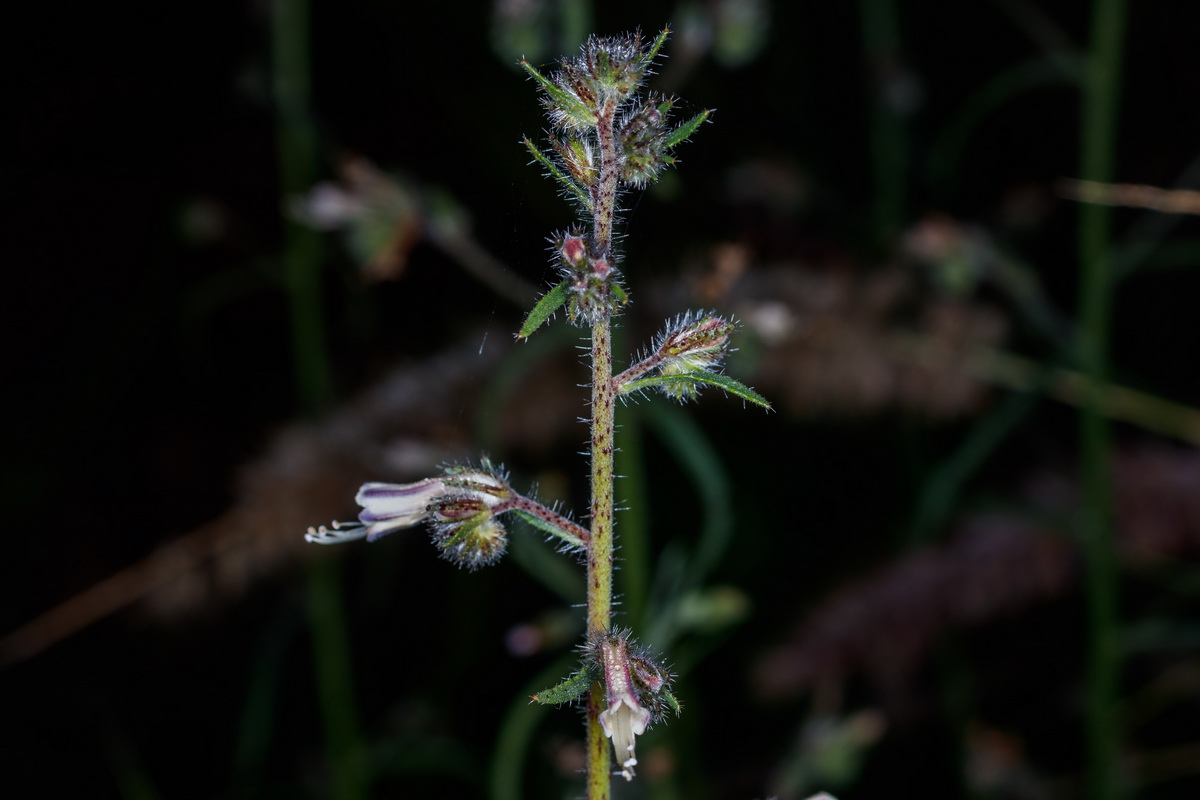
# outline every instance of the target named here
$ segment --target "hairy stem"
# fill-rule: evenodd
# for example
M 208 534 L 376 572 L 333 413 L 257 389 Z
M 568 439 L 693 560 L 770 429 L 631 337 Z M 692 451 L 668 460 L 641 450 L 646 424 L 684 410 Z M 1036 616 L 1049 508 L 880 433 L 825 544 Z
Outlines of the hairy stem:
M 613 515 L 613 462 L 614 400 L 611 377 L 611 344 L 609 319 L 604 319 L 594 323 L 592 338 L 592 426 L 591 527 L 588 554 L 588 629 L 590 633 L 607 631 L 610 623 L 612 587 Z
M 612 368 L 610 320 L 606 317 L 593 324 L 592 343 L 592 405 L 591 428 L 592 462 L 591 488 L 592 492 L 590 537 L 587 564 L 587 627 L 590 634 L 609 630 L 612 600 L 613 535 L 613 488 L 614 396 L 611 377 Z M 593 690 L 588 706 L 588 800 L 606 800 L 609 796 L 609 753 L 599 718 L 604 708 L 604 690 L 598 685 Z
M 599 178 L 592 188 L 593 224 L 593 244 L 595 256 L 608 256 L 611 245 L 613 223 L 618 185 L 618 154 L 614 128 L 617 100 L 611 97 L 604 102 L 598 117 L 596 126 L 600 158 Z
M 511 509 L 522 511 L 540 519 L 559 532 L 558 537 L 570 546 L 584 548 L 590 538 L 590 532 L 574 521 L 532 499 L 518 495 L 510 500 L 499 504 L 491 510 L 495 515 Z
M 605 312 L 592 325 L 591 461 L 591 526 L 587 565 L 587 627 L 590 634 L 607 631 L 610 626 L 612 598 L 613 534 L 613 468 L 615 391 L 612 375 L 611 319 Z M 614 131 L 616 100 L 610 98 L 603 106 L 597 122 L 600 167 L 598 180 L 592 191 L 594 215 L 592 248 L 596 256 L 609 258 L 618 182 L 619 163 Z M 597 685 L 590 696 L 587 716 L 588 800 L 607 800 L 610 792 L 610 759 L 604 733 L 599 720 L 604 707 L 604 691 Z
M 627 369 L 615 377 L 613 381 L 614 388 L 619 389 L 623 386 L 633 381 L 662 364 L 665 360 L 664 356 L 660 353 L 655 353 Z

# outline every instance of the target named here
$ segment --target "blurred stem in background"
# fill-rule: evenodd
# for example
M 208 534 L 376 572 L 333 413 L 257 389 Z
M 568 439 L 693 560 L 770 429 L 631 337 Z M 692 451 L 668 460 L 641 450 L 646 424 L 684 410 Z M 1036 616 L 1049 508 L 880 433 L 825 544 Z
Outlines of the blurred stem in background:
M 325 735 L 326 755 L 330 772 L 330 797 L 345 800 L 367 797 L 364 750 L 360 739 L 340 584 L 340 560 L 335 556 L 310 560 L 307 571 L 307 610 L 311 631 L 314 665 Z M 273 93 L 275 102 L 280 199 L 304 193 L 316 182 L 317 142 L 310 107 L 310 21 L 308 0 L 274 0 L 271 11 Z M 285 219 L 282 266 L 291 319 L 291 336 L 298 403 L 306 415 L 314 415 L 327 408 L 331 398 L 330 372 L 326 354 L 321 303 L 319 233 Z
M 914 101 L 916 89 L 900 57 L 900 32 L 896 0 L 860 0 L 863 47 L 868 82 L 870 143 L 872 162 L 872 189 L 871 230 L 881 243 L 894 242 L 905 224 L 908 162 L 907 155 L 908 143 L 906 117 Z
M 1119 769 L 1119 727 L 1115 714 L 1120 668 L 1116 561 L 1111 494 L 1111 432 L 1103 410 L 1102 386 L 1106 383 L 1113 282 L 1113 254 L 1111 244 L 1111 207 L 1089 203 L 1081 206 L 1078 244 L 1080 261 L 1079 332 L 1080 371 L 1089 379 L 1080 416 L 1083 503 L 1078 520 L 1087 569 L 1089 632 L 1086 721 L 1088 753 L 1088 797 L 1113 799 L 1123 794 Z M 1080 173 L 1084 180 L 1107 182 L 1112 180 L 1125 12 L 1125 0 L 1094 0 L 1091 42 L 1083 95 Z

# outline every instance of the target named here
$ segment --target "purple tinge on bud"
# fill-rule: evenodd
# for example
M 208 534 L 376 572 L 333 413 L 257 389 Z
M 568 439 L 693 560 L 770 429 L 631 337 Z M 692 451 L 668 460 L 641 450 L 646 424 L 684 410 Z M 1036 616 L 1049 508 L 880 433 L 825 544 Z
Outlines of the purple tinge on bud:
M 599 715 L 599 721 L 606 735 L 612 739 L 616 759 L 622 768 L 621 773 L 626 780 L 632 780 L 637 762 L 635 747 L 636 736 L 644 733 L 651 720 L 651 712 L 641 704 L 635 691 L 631 671 L 629 645 L 624 637 L 617 635 L 607 635 L 599 642 L 598 651 L 605 682 L 607 708 Z
M 444 480 L 436 478 L 431 478 L 409 484 L 368 483 L 361 486 L 355 501 L 363 508 L 358 520 L 367 528 L 367 541 L 373 541 L 393 531 L 414 526 L 428 518 L 431 504 L 446 494 L 447 489 Z
M 563 240 L 561 251 L 562 258 L 571 267 L 579 271 L 583 271 L 588 254 L 587 244 L 583 237 L 576 235 L 566 235 Z

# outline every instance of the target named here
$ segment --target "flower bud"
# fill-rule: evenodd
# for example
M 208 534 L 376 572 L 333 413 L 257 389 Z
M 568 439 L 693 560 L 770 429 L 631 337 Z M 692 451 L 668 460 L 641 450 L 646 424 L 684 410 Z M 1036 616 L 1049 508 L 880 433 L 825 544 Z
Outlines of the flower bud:
M 555 243 L 558 254 L 563 264 L 575 273 L 583 272 L 587 269 L 588 255 L 588 247 L 585 237 L 572 233 L 559 236 Z
M 589 187 L 595 185 L 598 178 L 598 170 L 595 161 L 592 145 L 584 140 L 577 138 L 569 138 L 564 141 L 552 138 L 551 144 L 562 160 L 570 175 L 579 185 Z
M 718 315 L 712 313 L 702 316 L 689 313 L 677 318 L 661 336 L 656 351 L 674 365 L 674 372 L 685 372 L 700 369 L 709 370 L 718 366 L 726 351 L 729 335 L 736 326 Z
M 634 112 L 620 124 L 619 138 L 623 156 L 621 177 L 624 182 L 636 186 L 643 186 L 655 179 L 660 171 L 672 162 L 666 145 L 667 131 L 664 125 L 664 114 L 652 100 Z
M 702 372 L 712 372 L 718 369 L 727 349 L 730 336 L 736 325 L 715 314 L 694 315 L 690 312 L 675 319 L 659 337 L 655 350 L 662 362 L 659 368 L 660 375 L 667 378 L 678 376 L 679 380 L 662 381 L 657 384 L 658 388 L 667 395 L 680 401 L 693 399 L 698 393 L 699 385 L 687 376 Z

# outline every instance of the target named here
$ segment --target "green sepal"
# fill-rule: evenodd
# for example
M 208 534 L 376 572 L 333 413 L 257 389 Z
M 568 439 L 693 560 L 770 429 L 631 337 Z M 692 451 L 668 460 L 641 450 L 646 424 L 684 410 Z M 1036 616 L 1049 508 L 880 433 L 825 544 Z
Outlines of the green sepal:
M 629 302 L 629 297 L 627 292 L 621 284 L 615 281 L 610 284 L 611 289 L 617 300 L 619 305 L 624 306 Z
M 532 702 L 547 705 L 559 705 L 574 701 L 586 693 L 599 678 L 600 668 L 596 665 L 591 664 L 583 666 L 579 672 L 571 676 L 556 686 L 542 690 L 531 697 Z
M 552 316 L 567 300 L 569 291 L 569 282 L 565 280 L 540 298 L 528 315 L 516 338 L 527 338 Z
M 699 370 L 684 374 L 657 375 L 629 382 L 620 387 L 619 393 L 623 395 L 665 385 L 684 383 L 696 385 L 713 385 L 731 394 L 768 409 L 772 409 L 771 404 L 762 396 L 748 386 L 726 375 Z
M 648 64 L 656 58 L 661 48 L 665 43 L 671 31 L 668 25 L 660 32 L 644 58 L 644 63 Z
M 706 121 L 712 112 L 712 110 L 706 110 L 675 128 L 666 138 L 664 141 L 665 148 L 672 148 L 689 138 L 695 132 L 698 127 Z
M 572 534 L 557 527 L 551 523 L 535 515 L 521 509 L 513 509 L 513 513 L 533 527 L 561 540 L 572 548 L 581 549 L 585 547 L 584 542 Z
M 675 696 L 668 690 L 664 689 L 661 693 L 661 699 L 665 702 L 666 706 L 672 710 L 678 718 L 681 713 L 682 709 L 681 705 Z
M 550 79 L 544 76 L 525 60 L 521 59 L 520 65 L 538 82 L 554 104 L 567 116 L 580 125 L 595 125 L 597 120 L 594 111 L 573 94 L 563 89 Z
M 588 193 L 566 174 L 536 147 L 532 140 L 527 137 L 523 137 L 522 141 L 537 162 L 541 164 L 568 192 L 581 202 L 588 210 L 592 209 L 591 199 Z

